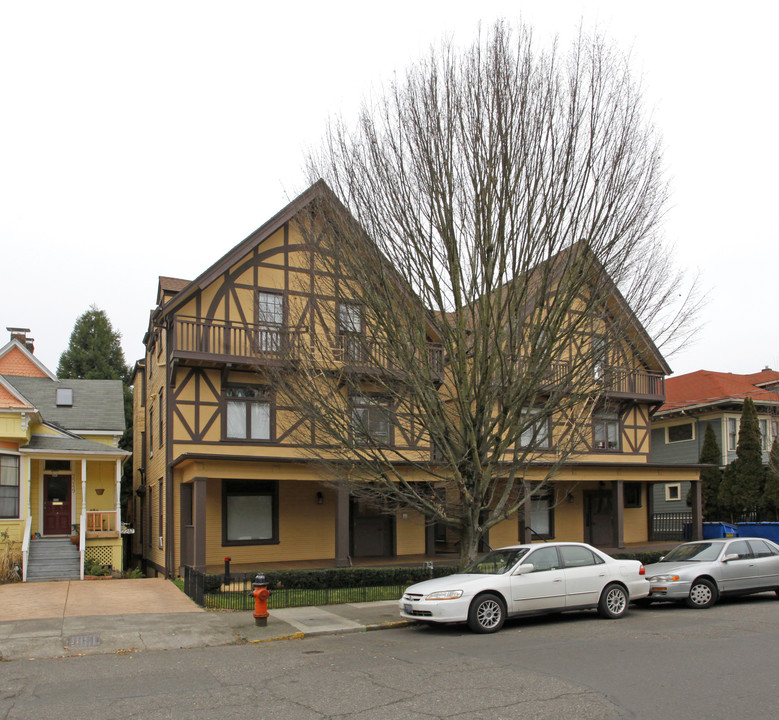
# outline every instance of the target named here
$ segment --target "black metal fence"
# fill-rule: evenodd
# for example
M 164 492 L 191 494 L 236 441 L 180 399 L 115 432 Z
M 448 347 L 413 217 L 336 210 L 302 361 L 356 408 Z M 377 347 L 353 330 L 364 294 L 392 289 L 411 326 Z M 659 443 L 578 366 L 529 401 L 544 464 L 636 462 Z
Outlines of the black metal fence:
M 689 538 L 690 529 L 692 524 L 692 512 L 673 512 L 669 513 L 656 513 L 651 516 L 650 541 L 681 541 Z
M 221 574 L 207 574 L 185 565 L 184 572 L 184 592 L 194 601 L 205 608 L 232 610 L 254 610 L 254 601 L 252 584 L 257 573 L 232 573 L 228 576 Z M 395 600 L 401 597 L 405 589 L 405 584 L 375 587 L 369 586 L 360 587 L 304 589 L 294 588 L 277 588 L 270 586 L 271 594 L 267 604 L 269 609 L 383 600 Z

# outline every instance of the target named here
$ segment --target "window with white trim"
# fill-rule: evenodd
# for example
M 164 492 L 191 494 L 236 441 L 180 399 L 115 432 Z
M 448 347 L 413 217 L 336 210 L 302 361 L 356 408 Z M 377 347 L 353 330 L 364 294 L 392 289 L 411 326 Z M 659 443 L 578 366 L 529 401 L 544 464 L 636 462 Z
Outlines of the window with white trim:
M 0 457 L 0 518 L 13 519 L 19 518 L 20 502 L 20 465 L 18 456 L 1 454 Z
M 247 386 L 224 386 L 223 393 L 225 404 L 224 437 L 228 439 L 245 440 L 270 440 L 272 435 L 271 430 L 271 403 L 264 388 Z
M 673 484 L 665 484 L 665 500 L 670 502 L 677 501 L 681 501 L 681 486 L 678 482 Z
M 735 451 L 737 447 L 738 433 L 738 420 L 735 418 L 727 418 L 727 449 L 730 451 Z
M 258 349 L 262 352 L 279 352 L 281 348 L 281 332 L 284 320 L 283 296 L 278 293 L 259 291 L 258 296 Z
M 620 426 L 618 413 L 602 411 L 593 416 L 592 422 L 593 434 L 593 449 L 603 451 L 619 451 L 620 447 Z
M 385 445 L 390 444 L 391 434 L 390 411 L 389 401 L 385 398 L 370 396 L 353 396 L 351 400 L 352 408 L 352 428 L 356 442 L 362 444 L 375 443 Z
M 532 421 L 532 418 L 541 414 L 541 410 L 537 408 L 526 408 L 521 411 L 521 417 L 522 425 L 525 426 L 520 436 L 520 445 L 523 447 L 529 447 L 548 448 L 550 444 L 549 431 L 549 419 L 545 416 Z
M 684 423 L 666 427 L 667 442 L 670 443 L 689 441 L 694 439 L 694 426 L 692 422 Z
M 351 303 L 341 303 L 338 308 L 338 329 L 343 355 L 343 360 L 347 362 L 361 362 L 363 353 L 362 336 L 363 327 L 361 306 Z

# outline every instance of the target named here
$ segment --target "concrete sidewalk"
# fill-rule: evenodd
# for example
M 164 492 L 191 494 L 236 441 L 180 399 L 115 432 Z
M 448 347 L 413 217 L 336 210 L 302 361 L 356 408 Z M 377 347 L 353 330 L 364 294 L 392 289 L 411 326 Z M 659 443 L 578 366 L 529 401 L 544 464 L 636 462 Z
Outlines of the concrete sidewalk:
M 390 601 L 272 610 L 266 627 L 257 627 L 251 612 L 205 611 L 196 605 L 170 582 L 161 580 L 41 583 L 0 587 L 0 660 L 36 659 L 95 654 L 121 653 L 253 643 L 318 635 L 357 632 L 401 626 L 408 623 L 399 617 L 396 601 Z M 119 598 L 125 612 L 115 615 Z M 120 584 L 135 583 L 122 588 Z

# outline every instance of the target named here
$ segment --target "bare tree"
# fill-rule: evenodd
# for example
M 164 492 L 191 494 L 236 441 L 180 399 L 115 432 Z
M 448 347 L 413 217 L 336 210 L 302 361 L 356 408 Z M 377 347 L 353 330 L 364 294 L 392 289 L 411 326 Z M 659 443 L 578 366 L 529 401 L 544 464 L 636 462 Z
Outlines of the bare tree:
M 316 255 L 320 323 L 293 374 L 279 372 L 276 383 L 285 405 L 304 415 L 303 429 L 314 439 L 314 454 L 335 480 L 387 507 L 408 506 L 453 529 L 460 541 L 461 564 L 473 558 L 489 529 L 513 515 L 587 442 L 581 429 L 601 402 L 608 371 L 621 353 L 629 364 L 636 350 L 658 354 L 641 323 L 673 342 L 691 328 L 696 302 L 672 308 L 684 278 L 671 270 L 658 234 L 668 192 L 661 172 L 661 143 L 643 111 L 641 91 L 630 75 L 627 60 L 596 38 L 581 35 L 568 53 L 535 49 L 529 30 L 498 24 L 464 51 L 447 44 L 413 67 L 381 96 L 365 104 L 355 126 L 333 121 L 322 149 L 309 158 L 311 178 L 324 178 L 330 189 L 300 224 L 310 252 Z

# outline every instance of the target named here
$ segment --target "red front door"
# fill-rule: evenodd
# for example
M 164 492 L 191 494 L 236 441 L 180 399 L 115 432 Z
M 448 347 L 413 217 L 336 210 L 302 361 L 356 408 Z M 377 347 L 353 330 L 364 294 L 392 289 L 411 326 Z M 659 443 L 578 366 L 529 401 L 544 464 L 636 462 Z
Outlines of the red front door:
M 71 476 L 62 476 L 44 475 L 44 506 L 43 535 L 69 535 L 71 531 Z

